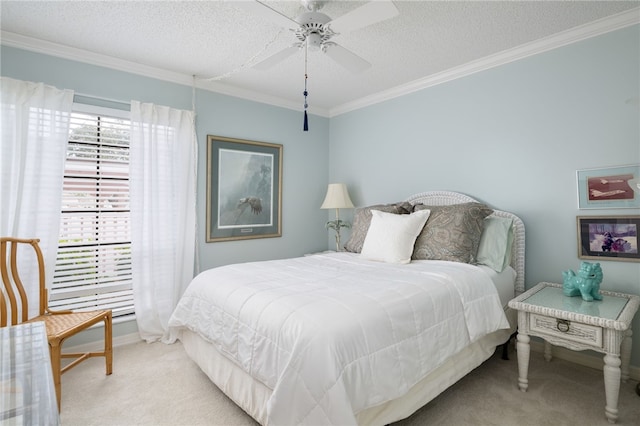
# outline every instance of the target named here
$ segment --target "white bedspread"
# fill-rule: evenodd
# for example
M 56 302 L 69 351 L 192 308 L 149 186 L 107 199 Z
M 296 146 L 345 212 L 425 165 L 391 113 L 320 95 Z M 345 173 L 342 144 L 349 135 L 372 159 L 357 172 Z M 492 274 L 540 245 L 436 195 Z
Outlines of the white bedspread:
M 342 425 L 356 424 L 354 413 L 399 397 L 449 356 L 486 334 L 509 326 L 496 291 L 489 277 L 477 267 L 461 263 L 433 261 L 414 261 L 407 265 L 395 265 L 364 260 L 351 253 L 331 253 L 291 259 L 231 265 L 208 270 L 195 277 L 179 303 L 169 322 L 172 338 L 178 338 L 183 327 L 198 333 L 250 374 L 273 390 L 267 409 L 269 425 L 323 424 Z

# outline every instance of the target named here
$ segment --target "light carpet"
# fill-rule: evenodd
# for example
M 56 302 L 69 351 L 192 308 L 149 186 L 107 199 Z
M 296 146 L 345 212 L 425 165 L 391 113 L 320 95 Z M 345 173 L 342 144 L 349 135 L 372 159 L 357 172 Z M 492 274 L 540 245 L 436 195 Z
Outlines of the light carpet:
M 257 425 L 252 419 L 223 394 L 187 356 L 181 344 L 166 345 L 162 343 L 148 344 L 142 342 L 114 348 L 114 370 L 112 376 L 104 376 L 104 358 L 91 358 L 62 375 L 62 399 L 61 422 L 63 426 L 83 425 Z M 499 350 L 486 362 L 410 417 L 394 425 L 400 426 L 445 425 L 457 426 L 470 425 L 608 425 L 604 412 L 605 399 L 602 372 L 559 359 L 546 363 L 541 353 L 532 352 L 529 373 L 529 389 L 525 394 L 517 389 L 517 356 L 512 348 L 509 361 L 501 360 Z M 635 392 L 636 381 L 621 382 L 619 408 L 619 425 L 640 425 L 640 398 Z

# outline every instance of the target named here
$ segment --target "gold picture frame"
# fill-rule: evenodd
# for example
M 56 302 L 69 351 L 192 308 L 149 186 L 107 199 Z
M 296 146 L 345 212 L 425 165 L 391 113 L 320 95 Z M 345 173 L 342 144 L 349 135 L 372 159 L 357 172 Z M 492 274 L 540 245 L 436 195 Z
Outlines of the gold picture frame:
M 206 242 L 215 242 L 262 238 L 280 237 L 282 233 L 282 145 L 271 143 L 208 135 L 207 140 L 206 216 Z
M 638 234 L 640 230 L 640 215 L 631 215 L 627 216 L 577 216 L 578 252 L 578 258 L 583 259 L 622 261 L 640 262 L 640 254 L 638 250 Z

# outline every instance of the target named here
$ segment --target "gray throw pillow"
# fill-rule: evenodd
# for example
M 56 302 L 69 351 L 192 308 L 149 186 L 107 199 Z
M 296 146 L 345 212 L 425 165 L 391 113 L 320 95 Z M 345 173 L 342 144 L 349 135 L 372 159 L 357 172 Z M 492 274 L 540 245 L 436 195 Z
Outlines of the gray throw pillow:
M 472 264 L 476 262 L 476 257 L 480 240 L 484 227 L 484 219 L 494 211 L 483 204 L 473 202 L 446 206 L 429 206 L 420 204 L 414 205 L 414 211 L 426 209 L 431 211 L 429 218 L 422 231 L 416 240 L 412 260 L 445 260 Z
M 371 210 L 378 210 L 389 213 L 400 214 L 410 214 L 413 207 L 409 202 L 402 202 L 387 204 L 381 204 L 363 207 L 355 209 L 354 216 L 354 220 L 351 229 L 351 234 L 344 247 L 348 252 L 360 253 L 371 222 L 372 215 Z

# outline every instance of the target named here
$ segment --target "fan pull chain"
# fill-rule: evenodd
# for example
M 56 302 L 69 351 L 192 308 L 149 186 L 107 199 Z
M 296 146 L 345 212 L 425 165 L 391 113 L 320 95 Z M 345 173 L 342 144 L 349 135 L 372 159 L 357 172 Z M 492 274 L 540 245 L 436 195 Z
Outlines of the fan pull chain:
M 307 70 L 307 61 L 308 45 L 308 41 L 305 41 L 305 71 L 304 92 L 303 91 L 304 99 L 304 112 L 303 131 L 308 131 L 308 122 L 307 107 L 308 109 L 307 97 L 308 93 L 307 88 L 307 81 L 308 77 Z
M 308 93 L 307 88 L 307 75 L 305 72 L 305 89 L 303 93 L 305 98 L 304 105 L 304 116 L 303 131 L 308 131 L 308 122 L 307 107 L 308 109 L 307 97 Z

